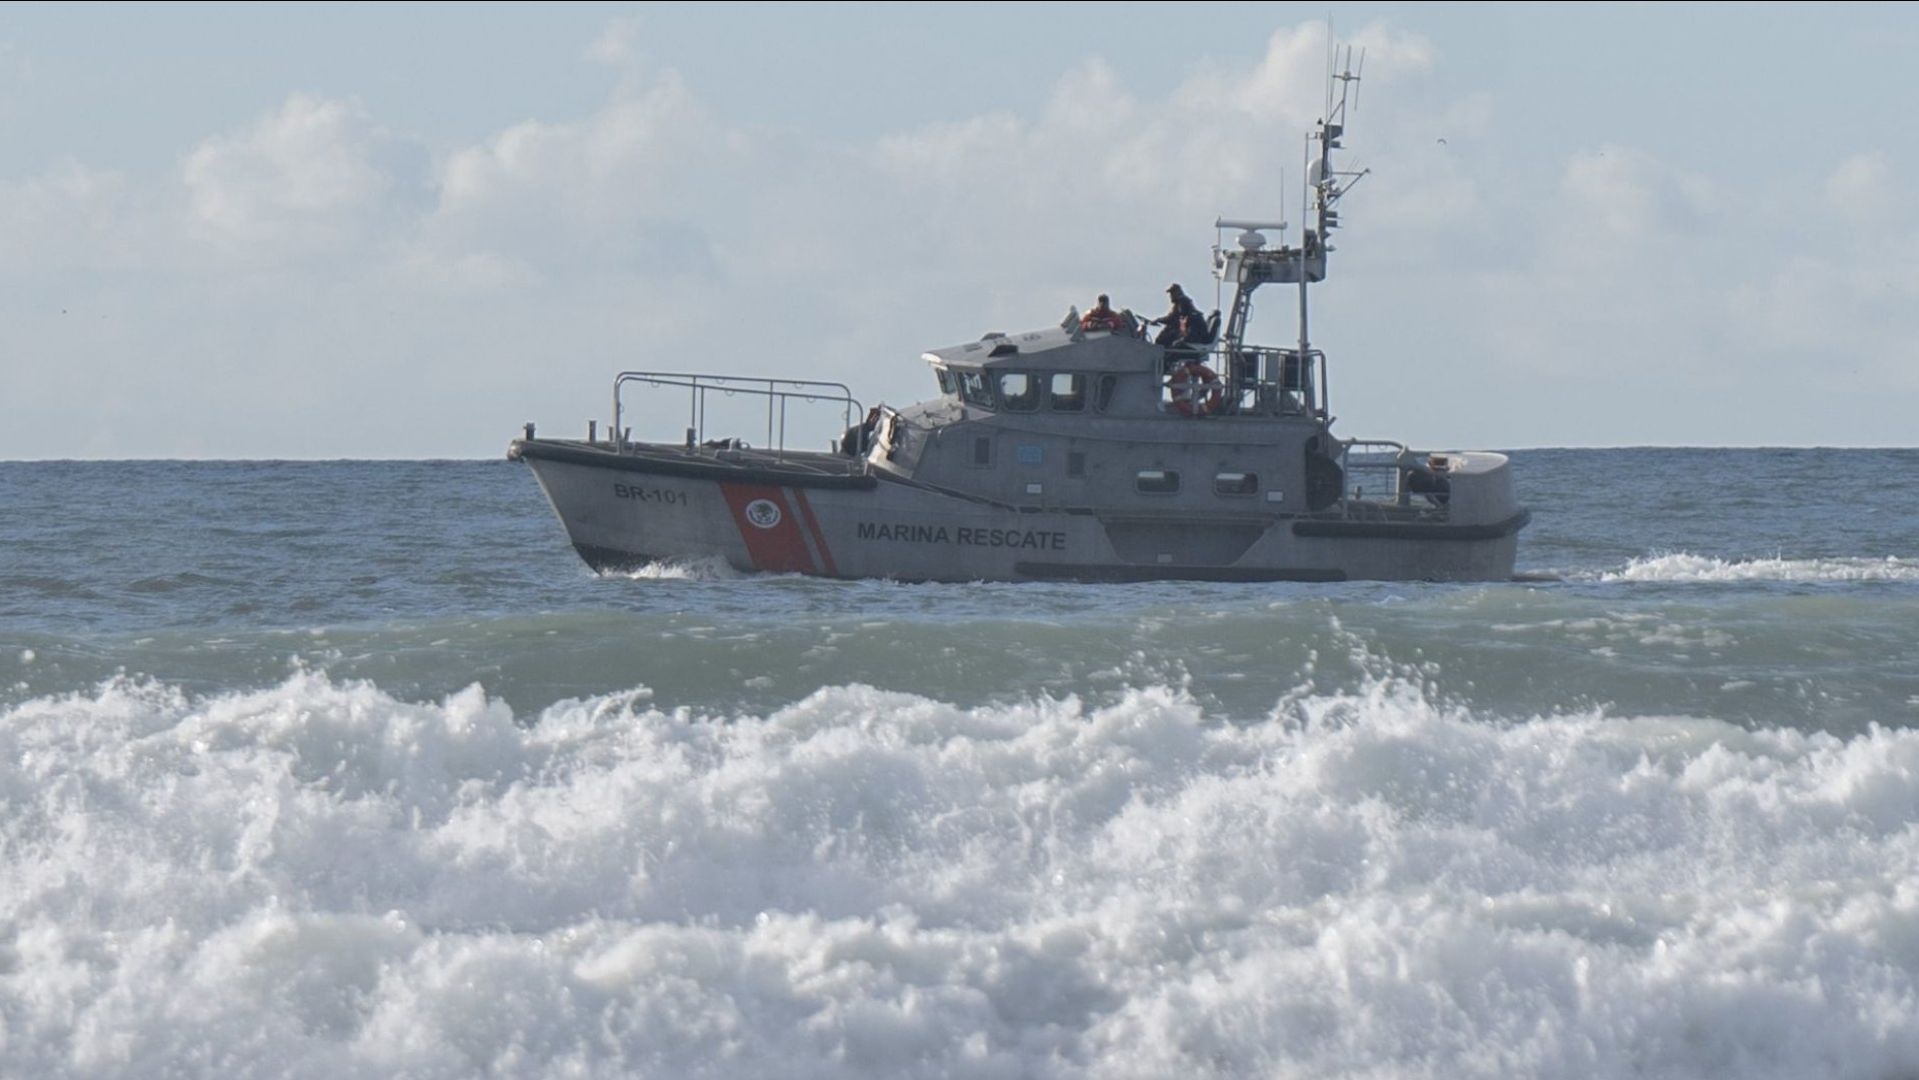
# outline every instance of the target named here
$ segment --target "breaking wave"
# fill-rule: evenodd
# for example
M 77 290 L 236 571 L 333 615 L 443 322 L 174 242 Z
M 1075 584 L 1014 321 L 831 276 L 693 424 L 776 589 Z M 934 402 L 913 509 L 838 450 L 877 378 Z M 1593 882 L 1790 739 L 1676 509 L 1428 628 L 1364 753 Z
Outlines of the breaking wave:
M 1180 689 L 1148 685 L 1097 707 L 1068 696 L 972 707 L 854 684 L 824 688 L 779 709 L 712 715 L 658 705 L 647 688 L 562 702 L 523 718 L 476 686 L 431 703 L 404 702 L 372 684 L 302 671 L 265 690 L 203 696 L 123 677 L 86 692 L 36 698 L 1 712 L 0 1074 L 703 1076 L 1631 1075 L 1908 1076 L 1919 1063 L 1919 732 L 1875 728 L 1853 737 L 1597 710 L 1525 717 L 1482 717 L 1403 678 L 1379 677 L 1351 691 L 1288 693 L 1262 723 L 1224 723 Z
M 1673 553 L 1631 560 L 1623 570 L 1601 573 L 1598 580 L 1609 582 L 1866 582 L 1870 581 L 1919 582 L 1919 561 L 1896 557 L 1803 559 L 1763 558 L 1730 560 L 1684 553 Z

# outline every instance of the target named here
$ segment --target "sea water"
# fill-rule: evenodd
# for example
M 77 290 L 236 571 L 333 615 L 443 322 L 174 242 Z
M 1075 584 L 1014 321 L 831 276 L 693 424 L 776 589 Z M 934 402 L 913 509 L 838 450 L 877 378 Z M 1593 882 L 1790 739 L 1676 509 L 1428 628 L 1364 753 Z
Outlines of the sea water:
M 709 564 L 596 577 L 574 557 L 524 466 L 498 462 L 0 463 L 0 1076 L 126 1076 L 1575 1076 L 1919 1076 L 1919 508 L 1917 451 L 1557 450 L 1514 455 L 1533 525 L 1521 536 L 1520 581 L 1485 584 L 909 585 L 737 574 Z

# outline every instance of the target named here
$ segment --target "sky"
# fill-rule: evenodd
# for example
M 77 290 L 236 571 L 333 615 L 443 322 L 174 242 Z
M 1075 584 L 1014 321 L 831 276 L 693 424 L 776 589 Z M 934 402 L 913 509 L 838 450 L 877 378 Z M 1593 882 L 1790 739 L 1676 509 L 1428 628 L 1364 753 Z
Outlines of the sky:
M 1210 306 L 1216 217 L 1282 217 L 1296 222 L 1303 137 L 1323 109 L 1327 32 L 1367 53 L 1343 162 L 1371 171 L 1345 201 L 1329 280 L 1314 292 L 1313 342 L 1326 350 L 1337 433 L 1436 448 L 1649 445 L 1919 445 L 1919 14 L 1908 7 L 1332 5 L 717 6 L 0 6 L 0 459 L 494 457 L 527 420 L 566 436 L 607 415 L 614 372 L 647 369 L 838 379 L 866 403 L 906 404 L 934 392 L 923 350 L 1051 324 L 1098 293 L 1156 315 L 1173 280 Z M 678 438 L 685 403 L 631 398 L 637 437 Z M 1252 336 L 1279 345 L 1295 337 L 1289 297 L 1264 292 Z

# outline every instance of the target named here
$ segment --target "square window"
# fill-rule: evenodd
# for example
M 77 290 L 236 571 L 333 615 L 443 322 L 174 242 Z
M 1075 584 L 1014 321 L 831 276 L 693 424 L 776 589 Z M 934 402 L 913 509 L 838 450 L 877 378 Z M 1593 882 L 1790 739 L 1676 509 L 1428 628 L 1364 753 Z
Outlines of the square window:
M 1085 376 L 1077 373 L 1054 373 L 1050 380 L 1050 401 L 1052 410 L 1068 412 L 1083 411 L 1085 404 Z
M 1036 378 L 1023 372 L 1000 373 L 998 380 L 1002 407 L 1010 411 L 1032 411 L 1038 408 L 1040 384 Z
M 963 400 L 969 404 L 989 409 L 994 407 L 995 401 L 992 386 L 981 371 L 964 371 L 959 374 L 960 390 Z
M 1251 496 L 1259 491 L 1258 475 L 1252 473 L 1236 472 L 1221 472 L 1216 475 L 1214 485 L 1216 494 L 1224 496 Z
M 1140 470 L 1136 477 L 1136 491 L 1147 494 L 1172 494 L 1178 492 L 1180 487 L 1180 479 L 1177 471 L 1165 470 Z

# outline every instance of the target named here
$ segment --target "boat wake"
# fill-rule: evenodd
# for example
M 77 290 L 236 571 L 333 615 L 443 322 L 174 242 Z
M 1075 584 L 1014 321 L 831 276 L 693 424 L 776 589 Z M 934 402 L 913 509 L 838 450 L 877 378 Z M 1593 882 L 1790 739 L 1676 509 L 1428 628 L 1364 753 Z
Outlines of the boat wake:
M 1919 582 L 1919 561 L 1891 556 L 1880 558 L 1841 558 L 1809 559 L 1765 558 L 1729 560 L 1680 552 L 1633 559 L 1622 570 L 1600 573 L 1597 580 L 1608 582 L 1690 582 L 1713 583 L 1746 582 Z

